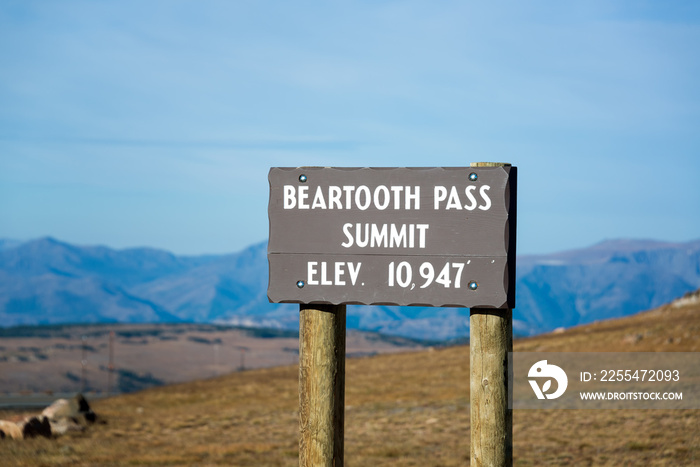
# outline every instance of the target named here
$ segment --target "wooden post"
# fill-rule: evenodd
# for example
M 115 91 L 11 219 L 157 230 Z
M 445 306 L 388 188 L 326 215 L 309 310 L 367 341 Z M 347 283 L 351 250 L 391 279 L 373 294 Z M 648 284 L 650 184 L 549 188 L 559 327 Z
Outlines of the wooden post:
M 316 305 L 300 304 L 299 357 L 299 406 L 300 428 L 299 454 L 300 466 L 332 466 L 339 467 L 344 465 L 344 425 L 345 379 L 346 313 L 346 305 Z
M 470 372 L 471 436 L 470 461 L 472 466 L 512 466 L 512 411 L 508 403 L 508 372 L 513 370 L 508 368 L 508 353 L 513 350 L 512 327 L 512 309 L 470 308 Z M 515 206 L 511 206 L 509 242 L 511 242 L 509 252 L 512 269 L 510 280 L 514 280 L 515 252 Z M 494 163 L 472 163 L 470 167 L 489 167 L 510 166 L 510 164 Z M 515 203 L 515 192 L 510 200 Z

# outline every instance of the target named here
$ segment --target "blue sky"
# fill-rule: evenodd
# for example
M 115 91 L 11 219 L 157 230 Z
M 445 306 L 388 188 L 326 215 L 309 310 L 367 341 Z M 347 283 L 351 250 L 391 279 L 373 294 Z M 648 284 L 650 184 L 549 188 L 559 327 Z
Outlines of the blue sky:
M 627 237 L 682 241 L 700 238 L 700 4 L 696 2 L 591 1 L 587 2 L 415 2 L 77 1 L 46 2 L 4 0 L 0 5 L 0 238 L 28 239 L 49 235 L 77 244 L 102 244 L 117 248 L 149 245 L 182 254 L 234 252 L 267 238 L 268 169 L 273 166 L 462 166 L 474 161 L 509 161 L 519 167 L 518 252 L 542 253 L 587 246 L 609 238 Z

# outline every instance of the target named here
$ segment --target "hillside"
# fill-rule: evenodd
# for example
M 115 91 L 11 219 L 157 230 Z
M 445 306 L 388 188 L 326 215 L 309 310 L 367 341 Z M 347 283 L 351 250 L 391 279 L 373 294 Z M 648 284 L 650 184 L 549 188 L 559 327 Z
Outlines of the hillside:
M 267 298 L 268 267 L 265 243 L 259 243 L 235 254 L 191 257 L 174 255 L 168 252 L 146 248 L 118 250 L 97 246 L 75 246 L 49 237 L 28 242 L 0 241 L 0 322 L 3 326 L 70 323 L 154 323 L 189 322 L 292 329 L 298 328 L 298 305 L 270 304 Z M 587 248 L 538 256 L 518 257 L 514 327 L 516 335 L 531 335 L 600 320 L 629 315 L 658 306 L 700 286 L 700 242 L 672 243 L 643 240 L 610 240 Z M 447 340 L 468 337 L 468 309 L 419 307 L 349 306 L 348 311 L 348 328 L 430 340 Z
M 19 394 L 66 393 L 78 391 L 100 393 L 130 392 L 154 386 L 203 379 L 231 372 L 291 364 L 298 361 L 298 332 L 287 330 L 176 323 L 172 324 L 112 324 L 33 326 L 0 329 L 0 406 L 13 403 Z M 351 357 L 415 350 L 429 343 L 393 336 L 350 330 L 347 334 L 347 354 Z
M 235 465 L 242 466 L 297 465 L 297 434 L 298 375 L 296 365 L 231 374 L 203 381 L 169 386 L 94 402 L 94 408 L 104 422 L 84 432 L 55 440 L 37 439 L 26 442 L 6 442 L 2 445 L 3 459 L 9 465 Z M 469 465 L 469 347 L 459 346 L 416 352 L 347 360 L 345 449 L 347 465 L 397 466 L 424 465 L 458 466 Z M 697 465 L 700 458 L 700 413 L 696 410 L 515 410 L 514 415 L 514 465 Z M 515 341 L 515 351 L 700 351 L 700 296 L 697 292 L 681 301 L 630 317 L 598 323 Z

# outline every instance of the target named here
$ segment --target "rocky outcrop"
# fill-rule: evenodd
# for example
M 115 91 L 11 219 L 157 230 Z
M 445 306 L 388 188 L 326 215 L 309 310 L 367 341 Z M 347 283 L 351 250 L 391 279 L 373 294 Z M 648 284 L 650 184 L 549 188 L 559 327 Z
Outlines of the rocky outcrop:
M 88 424 L 95 422 L 96 416 L 90 407 L 87 401 L 82 394 L 79 394 L 70 399 L 58 399 L 42 412 L 42 416 L 47 418 L 51 426 L 52 433 L 55 435 L 62 435 L 69 431 L 83 431 Z
M 23 439 L 22 429 L 14 422 L 10 421 L 0 420 L 0 439 L 4 439 L 8 438 L 15 439 Z
M 48 419 L 44 416 L 31 416 L 26 418 L 18 424 L 22 431 L 22 437 L 25 439 L 42 436 L 41 437 L 51 438 L 52 434 L 51 426 Z
M 69 399 L 58 399 L 43 411 L 40 415 L 30 416 L 18 422 L 0 420 L 0 439 L 26 439 L 40 436 L 49 438 L 62 435 L 70 431 L 81 431 L 96 420 L 96 415 L 92 410 L 82 394 L 78 394 L 74 397 Z

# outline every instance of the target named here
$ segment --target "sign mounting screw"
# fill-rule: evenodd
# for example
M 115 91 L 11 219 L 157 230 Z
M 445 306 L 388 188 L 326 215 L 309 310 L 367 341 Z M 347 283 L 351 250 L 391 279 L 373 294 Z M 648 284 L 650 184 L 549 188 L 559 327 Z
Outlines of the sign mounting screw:
M 305 282 L 302 280 L 300 280 L 296 282 L 296 286 L 301 289 L 302 288 L 305 286 Z
M 477 282 L 473 281 L 472 281 L 470 282 L 469 282 L 468 286 L 470 290 L 475 290 L 479 287 L 478 286 Z
M 475 173 L 473 172 L 469 174 L 469 180 L 473 182 L 478 180 L 478 175 Z
M 301 174 L 299 177 L 299 181 L 302 183 L 305 183 L 307 180 L 307 176 L 305 174 Z

